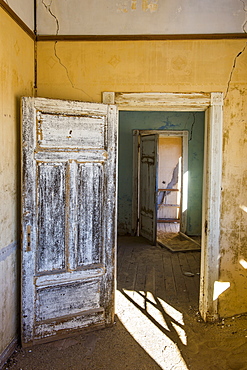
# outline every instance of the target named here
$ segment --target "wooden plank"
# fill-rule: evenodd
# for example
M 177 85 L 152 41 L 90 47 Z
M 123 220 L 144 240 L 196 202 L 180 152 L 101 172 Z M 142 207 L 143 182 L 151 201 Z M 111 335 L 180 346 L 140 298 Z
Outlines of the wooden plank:
M 146 291 L 145 282 L 146 284 L 146 277 L 147 265 L 148 261 L 147 261 L 143 258 L 138 258 L 138 265 L 136 277 L 135 284 L 135 291 L 144 292 Z
M 189 302 L 189 298 L 187 289 L 182 271 L 180 264 L 179 258 L 178 257 L 178 253 L 174 253 L 171 260 L 172 260 L 172 265 L 174 278 L 176 286 L 177 296 L 178 299 L 182 302 Z
M 115 104 L 117 104 L 119 109 L 136 110 L 151 110 L 155 108 L 155 110 L 172 111 L 205 111 L 210 104 L 210 93 L 147 93 L 115 93 Z
M 205 34 L 154 34 L 122 35 L 55 35 L 37 35 L 37 41 L 79 41 L 90 42 L 113 41 L 156 41 L 179 40 L 226 40 L 247 39 L 246 33 L 242 32 L 243 33 L 227 33 Z M 4 0 L 0 0 L 0 6 L 2 2 L 4 5 Z
M 177 296 L 177 290 L 175 281 L 174 276 L 174 274 L 172 262 L 172 254 L 168 251 L 162 255 L 164 269 L 165 285 L 166 290 L 165 291 L 165 297 L 170 298 L 176 298 Z
M 126 280 L 128 277 L 128 271 L 129 265 L 131 261 L 133 250 L 133 246 L 129 244 L 128 245 L 128 241 L 125 245 L 121 245 L 120 247 L 123 251 L 121 254 L 122 261 L 118 268 L 118 277 L 117 281 L 118 285 L 118 289 L 121 289 L 126 287 Z
M 197 286 L 195 281 L 197 277 L 195 272 L 190 266 L 188 263 L 187 259 L 187 255 L 189 252 L 185 253 L 178 253 L 178 257 L 183 275 L 183 278 L 185 283 L 186 289 L 189 299 L 189 300 L 192 304 L 196 299 L 198 302 L 199 295 L 198 286 Z M 189 276 L 185 274 L 193 274 L 193 276 Z
M 130 291 L 134 291 L 135 284 L 136 280 L 137 266 L 136 262 L 132 259 L 129 262 L 127 272 L 127 273 L 125 281 L 125 285 L 124 288 L 130 290 Z
M 201 254 L 199 251 L 196 251 L 186 254 L 187 260 L 191 270 L 195 272 L 195 277 L 194 281 L 196 285 L 196 288 L 199 292 L 200 284 L 200 270 Z
M 164 300 L 165 298 L 166 285 L 165 284 L 165 276 L 163 258 L 160 257 L 161 252 L 159 250 L 159 253 L 155 254 L 155 296 L 160 298 Z

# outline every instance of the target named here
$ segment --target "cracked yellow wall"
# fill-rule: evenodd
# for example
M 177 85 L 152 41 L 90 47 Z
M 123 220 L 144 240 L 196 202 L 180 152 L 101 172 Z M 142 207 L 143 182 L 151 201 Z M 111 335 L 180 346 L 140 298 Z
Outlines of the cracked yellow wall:
M 20 120 L 19 108 L 20 97 L 24 95 L 32 95 L 34 63 L 34 57 L 33 52 L 34 48 L 33 41 L 0 7 L 0 22 L 1 26 L 0 39 L 0 156 L 0 355 L 5 350 L 16 336 L 19 325 L 18 318 L 19 297 L 17 288 L 19 283 L 19 262 L 16 257 L 20 255 L 19 247 L 20 237 L 19 231 L 20 219 Z
M 225 92 L 230 88 L 224 102 L 224 136 L 222 202 L 221 234 L 220 281 L 230 282 L 230 288 L 219 296 L 219 311 L 221 316 L 226 316 L 247 311 L 247 270 L 239 263 L 240 259 L 247 261 L 247 213 L 241 209 L 240 205 L 247 206 L 247 161 L 247 49 L 243 51 L 246 40 L 197 40 L 193 41 L 166 41 L 82 42 L 78 41 L 70 42 L 38 42 L 38 96 L 54 98 L 71 99 L 100 102 L 102 91 L 129 92 Z M 244 52 L 236 58 L 240 51 Z M 233 70 L 234 60 L 236 64 Z

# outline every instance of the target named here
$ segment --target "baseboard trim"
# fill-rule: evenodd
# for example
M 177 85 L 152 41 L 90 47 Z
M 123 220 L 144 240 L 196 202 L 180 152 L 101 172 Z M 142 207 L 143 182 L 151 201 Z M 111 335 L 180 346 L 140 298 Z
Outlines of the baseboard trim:
M 3 366 L 5 363 L 13 353 L 17 346 L 18 342 L 18 338 L 16 336 L 6 348 L 0 355 L 0 370 L 4 367 Z

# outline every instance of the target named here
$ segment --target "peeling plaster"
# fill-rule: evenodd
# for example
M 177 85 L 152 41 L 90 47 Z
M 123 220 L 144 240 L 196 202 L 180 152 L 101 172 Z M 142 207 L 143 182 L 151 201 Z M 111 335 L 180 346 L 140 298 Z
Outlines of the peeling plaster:
M 117 3 L 116 5 L 118 13 L 119 12 L 128 13 L 130 9 L 130 11 L 135 11 L 139 8 L 138 5 L 141 6 L 142 11 L 145 12 L 150 11 L 150 13 L 153 13 L 157 11 L 158 9 L 158 0 L 121 0 L 123 1 Z
M 69 74 L 69 71 L 65 64 L 63 63 L 61 59 L 58 55 L 57 52 L 57 47 L 58 41 L 55 41 L 54 44 L 54 54 L 60 65 L 64 68 L 68 79 L 73 89 L 79 90 L 80 91 L 84 94 L 86 94 L 90 99 L 92 103 L 93 101 L 93 99 L 87 92 L 80 88 L 76 87 L 71 78 Z M 53 0 L 50 0 L 50 3 L 48 4 L 45 3 L 44 0 L 42 0 L 42 3 L 48 12 L 54 19 L 56 23 L 56 35 L 60 34 L 59 33 L 60 26 L 59 25 L 59 20 L 56 15 L 52 12 L 51 8 Z
M 0 250 L 0 262 L 4 261 L 9 256 L 14 252 L 17 250 L 17 242 L 14 242 L 5 247 Z
M 142 10 L 145 11 L 150 10 L 151 13 L 156 12 L 158 8 L 158 0 L 151 1 L 147 0 L 142 0 Z

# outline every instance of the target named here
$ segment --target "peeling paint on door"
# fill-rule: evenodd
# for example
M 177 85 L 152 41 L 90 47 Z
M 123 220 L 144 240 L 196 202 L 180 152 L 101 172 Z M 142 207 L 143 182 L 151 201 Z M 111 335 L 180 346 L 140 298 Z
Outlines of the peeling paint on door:
M 38 341 L 46 341 L 85 328 L 103 327 L 112 323 L 114 312 L 114 271 L 116 232 L 115 228 L 116 208 L 116 151 L 117 117 L 116 107 L 100 104 L 73 102 L 36 98 L 23 98 L 23 183 L 22 196 L 23 206 L 22 229 L 23 236 L 22 249 L 22 342 L 24 346 L 29 346 Z

